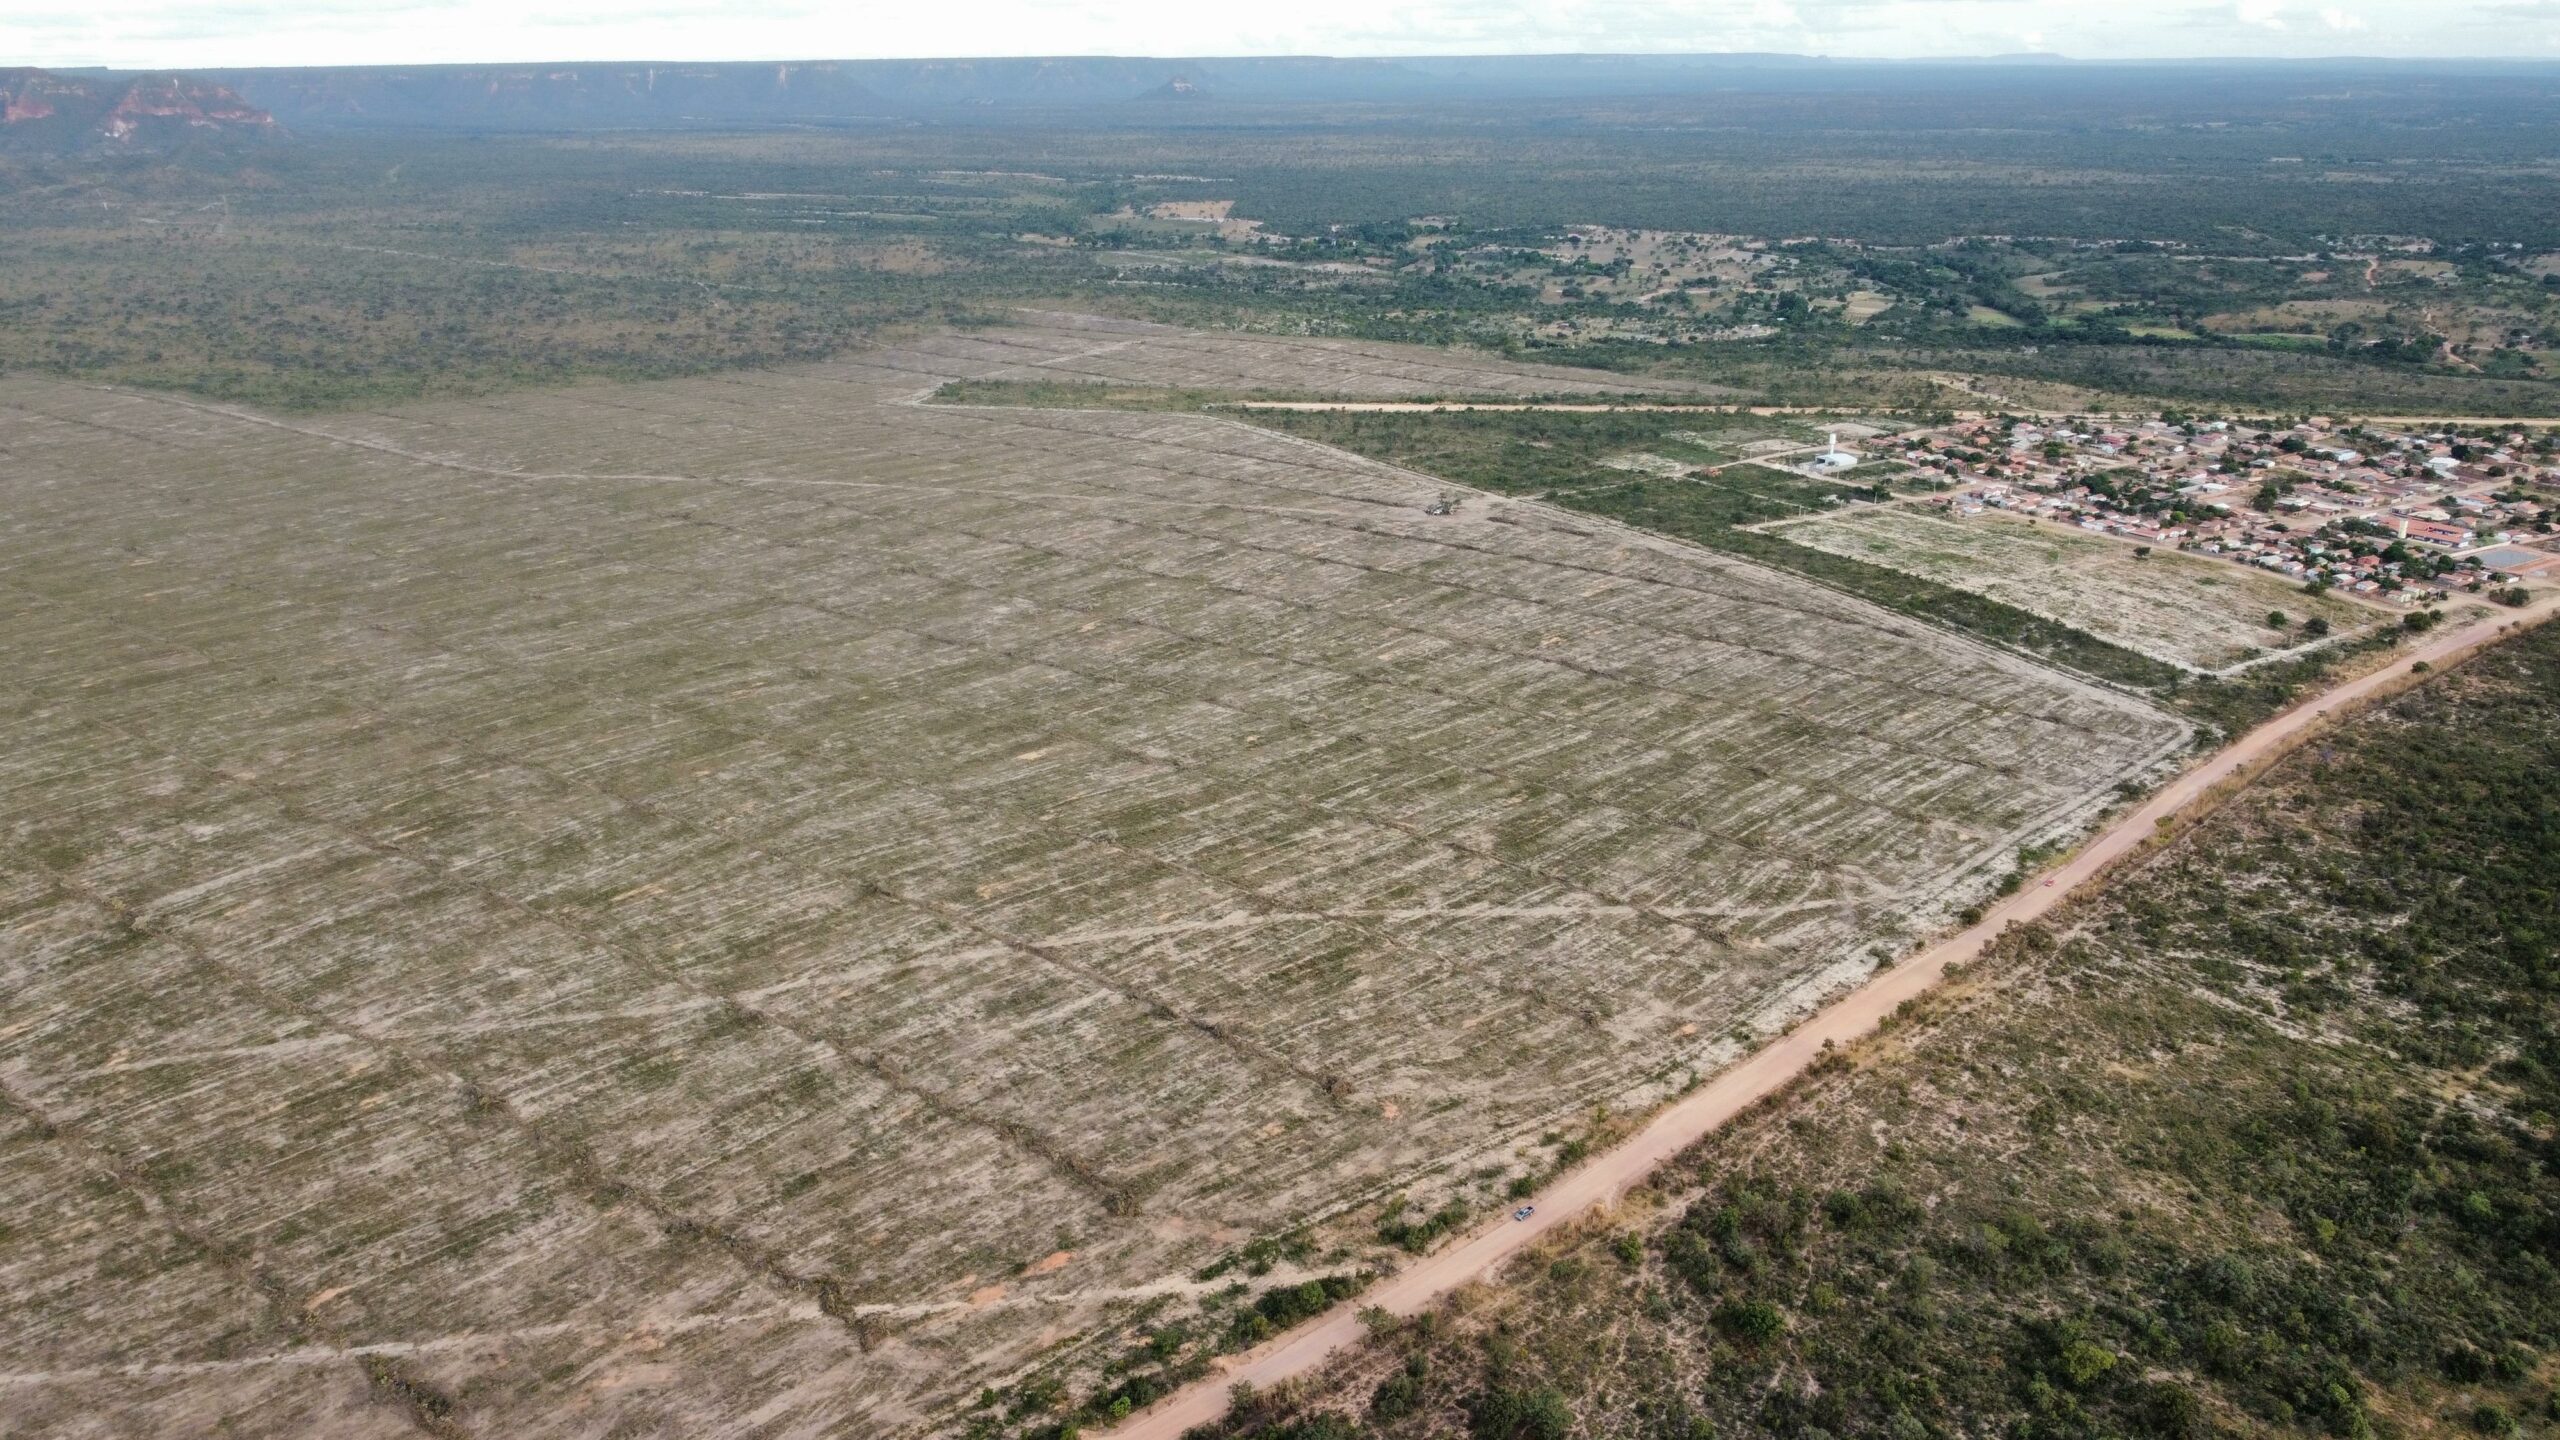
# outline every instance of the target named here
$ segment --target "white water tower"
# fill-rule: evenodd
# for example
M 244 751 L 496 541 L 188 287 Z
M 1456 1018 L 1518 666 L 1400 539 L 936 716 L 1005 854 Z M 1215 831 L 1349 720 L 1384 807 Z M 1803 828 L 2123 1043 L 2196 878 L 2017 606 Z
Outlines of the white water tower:
M 1859 464 L 1859 456 L 1839 448 L 1836 430 L 1828 434 L 1827 448 L 1814 458 L 1813 465 L 1816 470 L 1828 474 L 1844 473 Z

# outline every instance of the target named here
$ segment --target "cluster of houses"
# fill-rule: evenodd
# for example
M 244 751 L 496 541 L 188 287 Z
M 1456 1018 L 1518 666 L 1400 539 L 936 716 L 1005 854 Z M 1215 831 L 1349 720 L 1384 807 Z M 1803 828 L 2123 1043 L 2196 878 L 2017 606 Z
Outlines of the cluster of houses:
M 2219 557 L 2388 603 L 2411 605 L 2447 599 L 2454 590 L 2508 589 L 2536 577 L 2560 578 L 2560 447 L 2550 435 L 2503 429 L 2475 435 L 2336 425 L 2317 420 L 2285 425 L 2217 420 L 2087 420 L 2037 422 L 2001 417 L 1905 436 L 1896 458 L 1939 481 L 1932 503 L 1961 518 L 2001 511 L 2127 540 Z

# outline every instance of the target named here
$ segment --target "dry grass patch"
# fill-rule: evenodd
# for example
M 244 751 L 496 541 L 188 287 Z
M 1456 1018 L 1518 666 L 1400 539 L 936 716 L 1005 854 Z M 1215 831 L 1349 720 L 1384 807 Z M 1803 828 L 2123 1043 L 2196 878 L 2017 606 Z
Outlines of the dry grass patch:
M 2032 524 L 2008 516 L 1948 517 L 1911 505 L 1864 507 L 1772 527 L 1794 542 L 1918 575 L 2048 616 L 2140 653 L 2199 670 L 2218 670 L 2265 653 L 2303 646 L 2302 622 L 2319 617 L 2340 633 L 2373 625 L 2377 617 L 2371 608 L 2332 596 L 2311 597 L 2295 584 L 2236 564 L 2159 549 L 2139 557 L 2133 544 L 2053 524 Z M 2270 611 L 2284 613 L 2290 625 L 2281 631 L 2266 624 Z

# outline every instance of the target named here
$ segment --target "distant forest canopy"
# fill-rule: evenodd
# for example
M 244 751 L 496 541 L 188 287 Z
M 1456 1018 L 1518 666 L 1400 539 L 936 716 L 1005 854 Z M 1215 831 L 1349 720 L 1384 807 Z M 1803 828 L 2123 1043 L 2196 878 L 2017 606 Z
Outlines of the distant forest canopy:
M 710 126 L 759 121 L 856 121 L 948 109 L 1096 109 L 1152 125 L 1147 109 L 1170 105 L 1215 126 L 1254 106 L 1689 98 L 1785 108 L 1814 128 L 1857 128 L 1893 117 L 1952 127 L 2036 125 L 2057 108 L 2097 124 L 2323 124 L 2357 114 L 2389 128 L 2552 117 L 2560 63 L 2519 61 L 2076 62 L 2047 57 L 1898 63 L 1759 54 L 1358 58 L 1100 57 L 541 64 L 240 69 L 203 72 L 297 125 L 580 128 L 599 123 Z
M 0 72 L 0 363 L 296 407 L 805 360 L 838 353 L 885 326 L 981 322 L 1028 302 L 1199 326 L 1482 346 L 1715 383 L 1785 403 L 1867 401 L 1882 376 L 1992 376 L 1985 393 L 2069 406 L 2176 404 L 2290 411 L 2542 415 L 2560 408 L 2560 65 L 2491 63 L 1888 64 L 1729 56 L 1468 61 L 991 61 L 250 71 L 139 82 L 103 73 Z
M 2323 236 L 2387 234 L 2560 249 L 2560 64 L 2371 61 L 2189 64 L 1835 62 L 1784 56 L 1598 57 L 1420 60 L 1015 60 L 365 68 L 205 72 L 317 148 L 369 169 L 380 156 L 362 141 L 768 131 L 841 142 L 764 150 L 717 182 L 723 188 L 841 190 L 850 167 L 940 164 L 956 169 L 1029 171 L 1095 184 L 1198 176 L 1245 216 L 1288 235 L 1454 214 L 1476 229 L 1593 224 L 1920 245 L 1973 234 L 2171 240 L 2265 253 L 2312 248 Z

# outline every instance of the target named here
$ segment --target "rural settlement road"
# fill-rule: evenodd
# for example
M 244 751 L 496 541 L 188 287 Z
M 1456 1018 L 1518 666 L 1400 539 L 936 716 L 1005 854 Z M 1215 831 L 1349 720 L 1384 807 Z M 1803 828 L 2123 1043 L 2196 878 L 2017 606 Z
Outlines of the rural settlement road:
M 1221 400 L 1207 409 L 1213 416 L 1221 410 L 1328 410 L 1351 415 L 1436 415 L 1474 409 L 1516 414 L 1530 409 L 1566 415 L 1855 415 L 1860 411 L 1838 405 L 1715 405 L 1711 402 L 1572 400 Z M 2560 425 L 2555 415 L 2344 415 L 2347 425 L 2394 425 L 2428 431 L 2446 425 Z M 2147 420 L 2151 416 L 2138 410 L 2037 410 L 2027 405 L 2003 405 L 1997 410 L 1947 410 L 1957 420 L 1988 420 L 1996 415 L 2015 415 L 2022 420 Z M 1994 395 L 1981 395 L 1981 400 L 1998 400 Z
M 1797 414 L 1842 415 L 1840 407 L 1759 406 L 1734 403 L 1531 401 L 1434 402 L 1430 401 L 1224 401 L 1207 406 L 1209 413 L 1227 410 L 1373 414 L 1502 413 L 1529 412 L 1583 414 L 1651 413 L 1779 416 Z
M 1807 1069 L 1829 1045 L 1844 1045 L 1870 1034 L 1896 1007 L 1931 990 L 1952 966 L 1972 958 L 2007 926 L 2037 918 L 2153 837 L 2161 824 L 2225 782 L 2285 752 L 2335 712 L 2404 681 L 2413 662 L 2437 665 L 2560 612 L 2560 593 L 2525 607 L 2445 630 L 2368 675 L 2342 683 L 2273 718 L 2178 778 L 2038 880 L 1992 905 L 1978 923 L 1868 980 L 1757 1052 L 1656 1114 L 1644 1128 L 1533 1196 L 1535 1215 L 1526 1223 L 1503 1218 L 1389 1276 L 1361 1297 L 1225 1363 L 1221 1369 L 1103 1433 L 1105 1440 L 1174 1440 L 1190 1428 L 1219 1419 L 1228 1407 L 1229 1387 L 1241 1380 L 1261 1390 L 1305 1374 L 1364 1337 L 1357 1310 L 1374 1304 L 1399 1317 L 1417 1313 L 1457 1287 L 1492 1275 L 1502 1263 L 1554 1229 L 1611 1204 L 1632 1185 Z
M 1838 416 L 1860 412 L 1840 406 L 1777 406 L 1734 403 L 1489 401 L 1485 402 L 1385 401 L 1224 401 L 1208 406 L 1211 413 L 1223 410 L 1400 414 L 1449 412 L 1664 413 L 1750 414 L 1759 416 L 1814 415 Z M 2560 425 L 2560 417 L 2482 416 L 2349 416 L 2343 422 L 2427 429 L 2449 425 L 2545 427 Z M 2037 409 L 2011 405 L 1997 411 L 1951 411 L 1957 420 L 1977 420 L 1999 415 L 2044 419 L 2080 417 L 2129 421 L 2152 418 L 2145 412 Z

